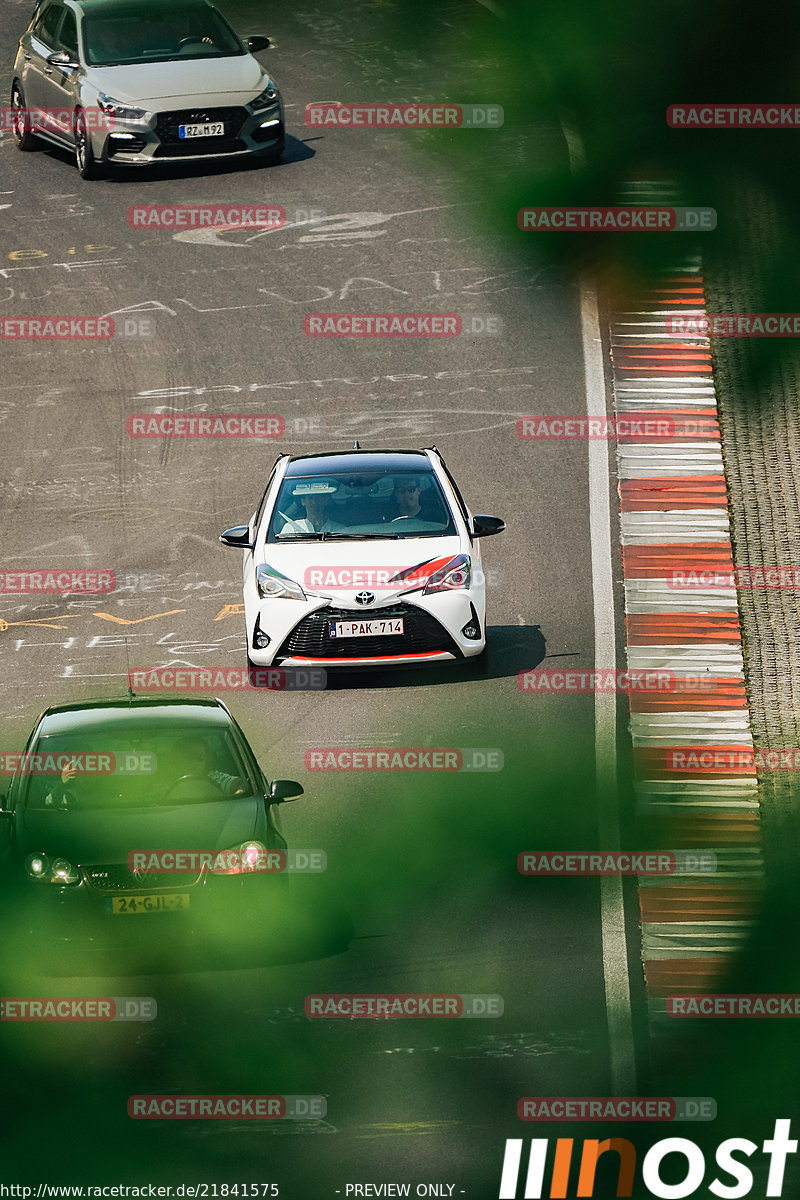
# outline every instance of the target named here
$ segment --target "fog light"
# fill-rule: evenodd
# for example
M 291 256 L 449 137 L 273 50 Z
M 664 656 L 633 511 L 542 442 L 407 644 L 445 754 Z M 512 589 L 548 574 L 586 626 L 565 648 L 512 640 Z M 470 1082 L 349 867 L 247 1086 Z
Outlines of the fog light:
M 464 637 L 470 640 L 478 640 L 480 637 L 480 630 L 476 622 L 472 620 L 462 628 L 461 632 Z
M 265 649 L 269 646 L 271 639 L 260 627 L 259 619 L 257 617 L 253 635 L 252 644 L 254 649 Z

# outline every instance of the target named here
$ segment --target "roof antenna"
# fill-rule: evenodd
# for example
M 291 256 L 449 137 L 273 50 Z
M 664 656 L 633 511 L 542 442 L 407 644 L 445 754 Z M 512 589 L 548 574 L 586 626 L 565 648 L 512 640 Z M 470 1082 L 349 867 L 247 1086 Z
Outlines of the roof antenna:
M 360 442 L 356 439 L 354 443 L 353 448 L 355 450 L 360 450 L 361 448 Z

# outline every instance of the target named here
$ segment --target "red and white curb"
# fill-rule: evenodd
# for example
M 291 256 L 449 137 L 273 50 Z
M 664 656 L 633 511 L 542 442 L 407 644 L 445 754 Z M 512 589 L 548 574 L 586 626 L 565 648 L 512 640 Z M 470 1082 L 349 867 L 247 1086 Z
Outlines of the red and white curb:
M 667 333 L 668 317 L 706 315 L 700 258 L 691 256 L 640 297 L 635 311 L 613 313 L 609 321 L 615 414 L 646 413 L 691 419 L 691 432 L 677 441 L 628 442 L 617 446 L 628 669 L 661 669 L 675 672 L 676 691 L 630 695 L 630 730 L 633 741 L 638 815 L 648 826 L 665 829 L 670 846 L 711 849 L 717 856 L 717 873 L 671 879 L 639 878 L 639 892 L 645 984 L 652 1029 L 664 1027 L 667 996 L 719 990 L 724 974 L 750 932 L 763 892 L 757 776 L 754 768 L 674 770 L 670 750 L 753 749 L 744 679 L 741 636 L 735 588 L 678 590 L 668 582 L 674 571 L 733 571 L 725 478 L 709 340 L 700 336 L 677 338 Z M 690 686 L 700 676 L 704 687 Z

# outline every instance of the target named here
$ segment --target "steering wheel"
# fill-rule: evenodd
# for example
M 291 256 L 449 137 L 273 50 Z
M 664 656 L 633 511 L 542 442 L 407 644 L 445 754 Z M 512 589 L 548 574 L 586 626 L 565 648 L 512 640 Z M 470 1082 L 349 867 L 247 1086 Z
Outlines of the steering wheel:
M 409 515 L 404 514 L 392 519 L 390 523 L 394 523 L 401 520 L 405 520 L 412 519 Z
M 192 35 L 180 39 L 177 44 L 177 49 L 179 49 L 185 45 L 190 44 L 196 44 L 209 43 L 210 39 L 201 37 L 197 35 Z
M 206 785 L 214 788 L 221 794 L 223 794 L 223 790 L 217 782 L 208 778 L 204 775 L 189 773 L 182 776 L 169 788 L 165 794 L 165 799 L 169 798 L 176 789 L 182 784 L 189 781 L 196 782 L 200 782 Z

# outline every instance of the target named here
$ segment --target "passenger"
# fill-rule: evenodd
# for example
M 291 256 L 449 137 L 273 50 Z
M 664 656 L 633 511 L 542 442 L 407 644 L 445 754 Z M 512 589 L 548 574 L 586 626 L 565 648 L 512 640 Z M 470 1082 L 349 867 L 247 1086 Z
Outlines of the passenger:
M 281 513 L 286 522 L 276 535 L 280 537 L 297 534 L 343 530 L 343 526 L 331 518 L 330 513 L 331 498 L 338 489 L 333 483 L 297 483 L 291 493 L 302 507 L 304 515 L 292 519 Z

